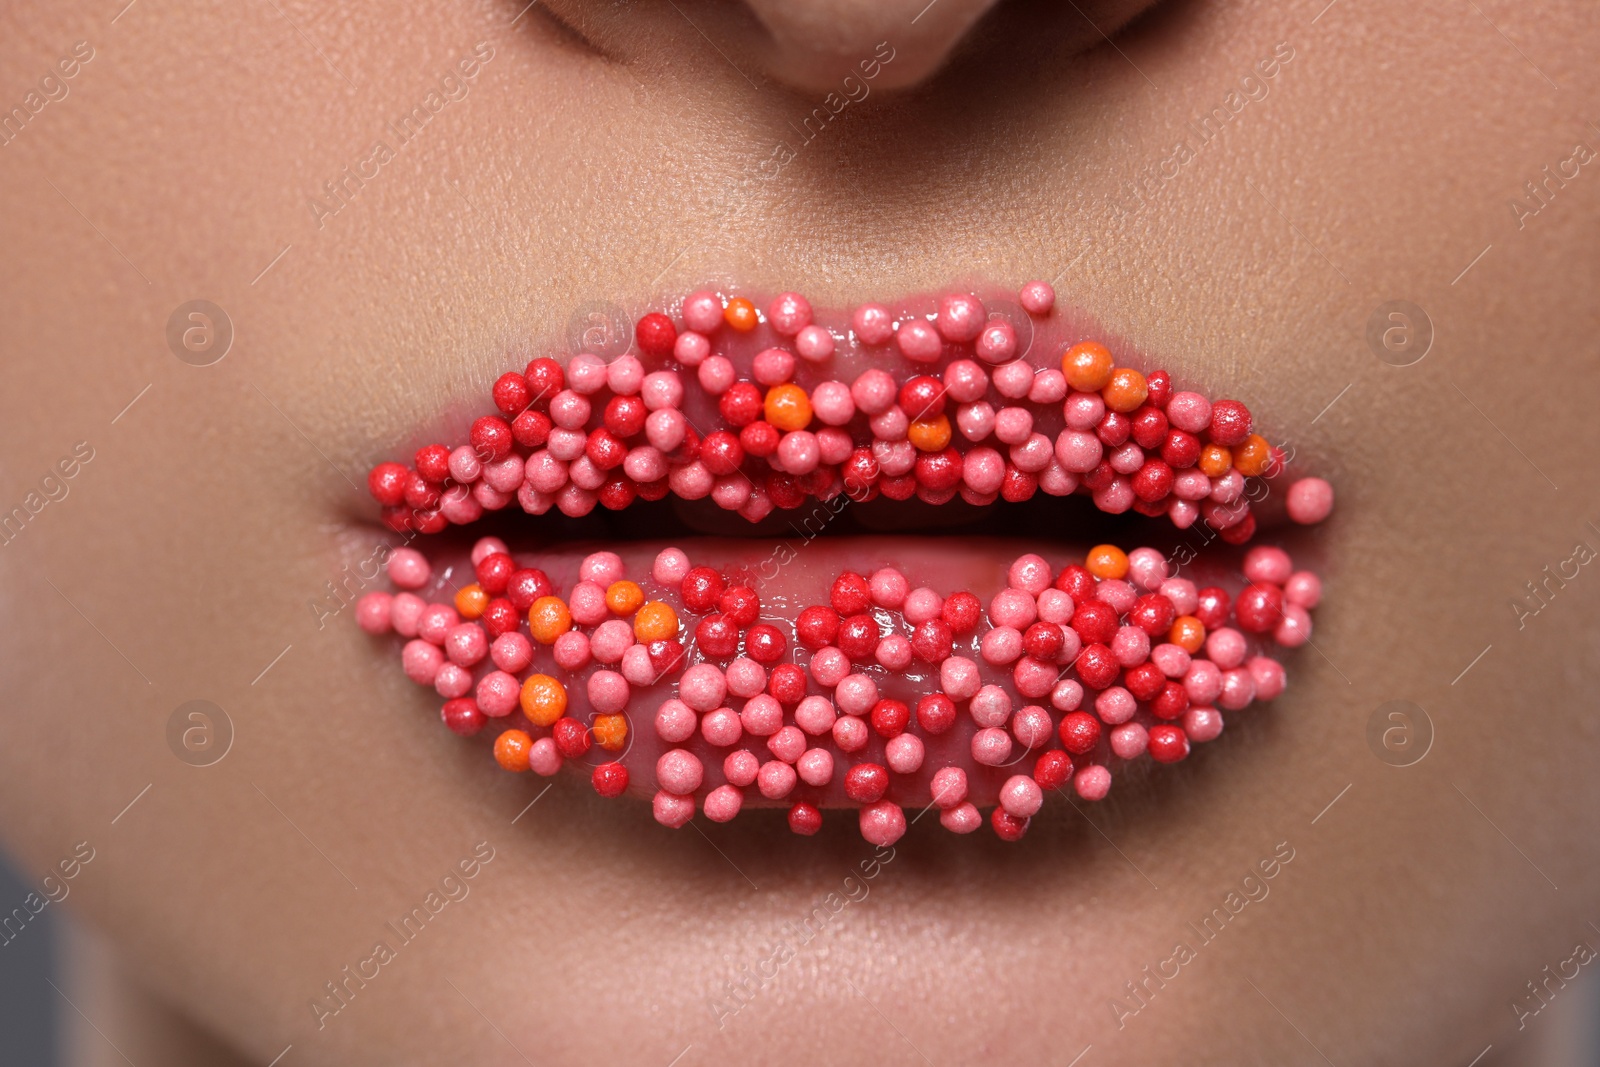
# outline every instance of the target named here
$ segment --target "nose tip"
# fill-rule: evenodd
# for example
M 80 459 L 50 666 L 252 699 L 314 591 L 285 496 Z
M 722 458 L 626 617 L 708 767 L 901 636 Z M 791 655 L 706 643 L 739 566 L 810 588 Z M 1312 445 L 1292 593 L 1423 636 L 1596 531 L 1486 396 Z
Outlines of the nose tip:
M 769 76 L 794 88 L 810 91 L 836 91 L 846 76 L 869 79 L 875 88 L 902 88 L 918 84 L 937 71 L 957 45 L 997 0 L 818 0 L 744 0 L 769 36 L 762 49 L 764 65 Z

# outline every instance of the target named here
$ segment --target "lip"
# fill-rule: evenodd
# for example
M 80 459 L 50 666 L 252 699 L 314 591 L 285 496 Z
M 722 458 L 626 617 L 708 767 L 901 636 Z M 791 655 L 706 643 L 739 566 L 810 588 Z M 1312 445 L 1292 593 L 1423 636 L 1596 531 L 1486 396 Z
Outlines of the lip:
M 651 798 L 656 820 L 677 827 L 698 811 L 721 822 L 748 806 L 787 806 L 796 832 L 812 833 L 826 810 L 853 807 L 869 841 L 892 842 L 919 813 L 936 807 L 946 828 L 965 833 L 987 821 L 1003 839 L 1020 839 L 1045 792 L 1063 788 L 1097 801 L 1128 760 L 1175 762 L 1284 685 L 1275 652 L 1306 642 L 1321 584 L 1281 550 L 1286 519 L 1318 519 L 1323 482 L 1287 476 L 1287 459 L 1222 402 L 1201 428 L 1191 386 L 1131 352 L 1071 347 L 1095 337 L 1088 317 L 1042 304 L 1035 282 L 1020 293 L 912 297 L 882 306 L 894 328 L 885 341 L 857 311 L 814 311 L 791 293 L 751 303 L 748 333 L 730 312 L 713 325 L 704 291 L 643 319 L 627 356 L 568 358 L 559 393 L 532 366 L 497 383 L 498 425 L 485 430 L 484 407 L 445 410 L 439 422 L 468 444 L 444 467 L 375 466 L 371 483 L 387 525 L 410 545 L 387 558 L 395 590 L 363 597 L 356 619 L 414 679 L 449 698 L 441 714 L 457 732 L 492 734 L 501 767 L 544 774 L 581 768 L 601 794 Z M 1049 527 L 1015 536 L 834 535 L 838 527 L 894 525 L 909 514 L 948 520 L 1005 509 Z M 500 585 L 509 569 L 539 569 L 579 618 L 555 646 Z M 684 603 L 680 556 L 754 592 L 760 609 Z M 614 541 L 602 531 L 611 508 L 688 517 L 682 536 Z M 898 394 L 922 419 L 860 410 L 881 403 L 883 388 L 848 389 L 867 371 L 942 379 L 943 387 Z M 802 610 L 832 600 L 856 628 L 816 654 L 795 627 Z M 972 593 L 983 607 L 972 630 L 953 634 L 926 620 L 928 597 Z M 730 468 L 725 436 L 699 460 L 696 440 L 749 422 L 779 424 Z M 1201 612 L 1210 623 L 1203 645 L 1181 654 L 1164 618 Z M 639 598 L 671 606 L 678 653 L 636 613 Z M 840 574 L 869 575 L 894 572 L 860 604 L 832 589 Z M 774 699 L 780 663 L 802 668 L 807 704 Z M 1121 426 L 1093 426 L 1094 395 L 1138 422 L 1120 444 Z M 1100 512 L 1126 513 L 1115 533 L 1134 560 L 1093 549 L 1107 534 Z M 1194 449 L 1167 438 L 1183 422 L 1215 477 L 1175 464 Z M 754 650 L 750 627 L 775 627 L 785 645 L 776 662 Z M 1206 586 L 1227 594 L 1222 614 L 1189 603 Z M 947 690 L 959 698 L 946 707 L 919 716 L 918 700 Z M 605 607 L 602 588 L 625 578 L 641 588 Z M 1089 393 L 1107 354 L 1118 371 L 1100 393 Z M 565 712 L 539 700 L 553 681 L 565 692 Z M 603 540 L 583 546 L 561 536 L 585 526 Z M 1218 467 L 1217 440 L 1249 475 Z M 912 611 L 897 602 L 907 589 L 929 591 Z M 755 453 L 780 438 L 773 470 Z M 418 635 L 418 604 L 437 605 Z M 579 613 L 581 596 L 597 598 L 596 614 Z

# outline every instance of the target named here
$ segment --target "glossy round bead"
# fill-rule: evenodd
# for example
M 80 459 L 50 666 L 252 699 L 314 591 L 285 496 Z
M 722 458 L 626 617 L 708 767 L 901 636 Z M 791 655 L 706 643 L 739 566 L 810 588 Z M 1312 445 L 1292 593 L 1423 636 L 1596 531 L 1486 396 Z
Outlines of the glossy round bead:
M 906 821 L 903 809 L 898 805 L 888 801 L 881 801 L 862 809 L 859 814 L 859 824 L 862 837 L 870 844 L 880 847 L 888 847 L 898 841 L 906 832 Z
M 755 329 L 759 322 L 759 314 L 751 301 L 742 297 L 735 297 L 728 301 L 723 311 L 723 321 L 736 332 L 747 333 Z
M 533 743 L 532 738 L 524 731 L 516 729 L 509 729 L 498 735 L 494 744 L 494 756 L 498 764 L 505 770 L 516 772 L 528 771 L 529 767 L 529 756 Z
M 943 340 L 934 326 L 924 319 L 912 318 L 901 323 L 894 334 L 897 347 L 904 357 L 914 362 L 925 363 L 937 361 L 943 350 Z
M 1152 759 L 1160 763 L 1173 763 L 1183 760 L 1189 753 L 1190 746 L 1188 738 L 1183 729 L 1176 726 L 1163 724 L 1150 727 L 1148 731 L 1148 750 Z
M 1147 381 L 1141 373 L 1130 368 L 1117 368 L 1111 374 L 1108 380 L 1101 390 L 1102 397 L 1108 409 L 1121 414 L 1131 413 L 1144 404 L 1148 394 Z
M 1054 306 L 1056 295 L 1052 286 L 1047 282 L 1035 280 L 1024 284 L 1019 292 L 1018 302 L 1030 315 L 1041 316 L 1048 314 Z
M 1252 633 L 1266 633 L 1277 627 L 1283 618 L 1283 602 L 1281 589 L 1275 585 L 1265 584 L 1252 584 L 1241 591 L 1234 605 L 1235 616 L 1241 628 Z
M 1043 792 L 1038 782 L 1026 775 L 1014 775 L 1001 786 L 999 800 L 1002 809 L 1013 818 L 1026 819 L 1037 813 L 1043 807 Z
M 1098 392 L 1110 382 L 1114 367 L 1112 357 L 1108 349 L 1096 342 L 1086 341 L 1072 346 L 1063 354 L 1061 369 L 1069 384 L 1075 389 L 1088 393 Z
M 1316 524 L 1326 519 L 1331 513 L 1334 501 L 1333 489 L 1329 483 L 1319 478 L 1302 478 L 1291 484 L 1287 496 L 1287 508 L 1290 518 L 1297 523 L 1304 525 Z
M 1235 400 L 1223 399 L 1215 402 L 1212 406 L 1208 432 L 1211 441 L 1216 444 L 1229 447 L 1242 444 L 1250 434 L 1252 425 L 1251 415 L 1246 406 Z

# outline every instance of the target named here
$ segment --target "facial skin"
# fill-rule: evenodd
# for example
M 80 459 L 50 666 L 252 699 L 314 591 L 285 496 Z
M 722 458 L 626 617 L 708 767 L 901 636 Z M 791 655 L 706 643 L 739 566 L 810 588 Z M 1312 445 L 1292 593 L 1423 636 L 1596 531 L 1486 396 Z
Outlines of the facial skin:
M 1093 1063 L 1460 1063 L 1515 1034 L 1528 983 L 1595 940 L 1596 578 L 1585 566 L 1521 626 L 1510 601 L 1599 537 L 1596 292 L 1600 165 L 1593 156 L 1533 214 L 1525 186 L 1600 140 L 1593 5 L 1189 3 L 1156 6 L 1106 42 L 1069 18 L 944 0 L 926 31 L 895 27 L 922 5 L 632 5 L 498 5 L 174 5 L 11 4 L 0 44 L 7 109 L 86 40 L 94 54 L 0 152 L 6 380 L 0 505 L 20 504 L 83 441 L 94 456 L 0 553 L 8 599 L 0 789 L 5 844 L 42 876 L 85 839 L 97 850 L 67 905 L 111 936 L 140 980 L 259 1062 L 311 1063 L 673 1061 L 692 1063 L 1067 1061 L 1091 1044 Z M 635 304 L 707 283 L 798 289 L 828 305 L 979 279 L 1015 285 L 1037 276 L 1157 360 L 1170 354 L 1200 385 L 1242 398 L 1341 494 L 1334 520 L 1316 533 L 1329 593 L 1284 700 L 1239 714 L 1217 745 L 1083 813 L 1053 803 L 1018 846 L 916 826 L 870 880 L 853 825 L 793 840 L 775 818 L 671 833 L 566 781 L 524 812 L 539 788 L 438 727 L 436 701 L 400 678 L 344 614 L 320 626 L 309 604 L 378 543 L 360 477 L 375 460 L 406 454 L 447 403 L 464 414 L 501 371 L 562 342 L 573 311 L 591 299 Z M 483 842 L 494 858 L 320 1030 L 311 1004 Z M 163 332 L 174 307 L 202 297 L 225 308 L 235 335 L 226 358 L 206 368 L 175 359 Z M 1412 367 L 1388 366 L 1366 343 L 1367 319 L 1388 300 L 1414 301 L 1432 321 L 1432 350 Z M 734 1014 L 713 1007 L 830 893 L 858 897 Z M 168 718 L 190 699 L 225 708 L 235 735 L 222 762 L 196 769 L 168 749 Z M 1394 699 L 1426 708 L 1433 744 L 1414 766 L 1390 767 L 1368 745 L 1368 718 Z M 1155 971 L 1230 892 L 1257 897 L 1135 1014 L 1125 984 Z M 807 145 L 796 129 L 845 76 L 826 63 L 865 60 L 887 39 L 896 58 Z M 483 41 L 493 54 L 407 144 L 388 130 Z M 323 185 L 370 161 L 380 139 L 394 154 L 337 213 Z M 1232 91 L 1249 101 L 1205 144 L 1195 126 Z M 805 18 L 842 28 L 816 56 Z M 1094 7 L 1109 32 L 1135 11 Z M 1269 881 L 1256 865 L 1293 850 Z

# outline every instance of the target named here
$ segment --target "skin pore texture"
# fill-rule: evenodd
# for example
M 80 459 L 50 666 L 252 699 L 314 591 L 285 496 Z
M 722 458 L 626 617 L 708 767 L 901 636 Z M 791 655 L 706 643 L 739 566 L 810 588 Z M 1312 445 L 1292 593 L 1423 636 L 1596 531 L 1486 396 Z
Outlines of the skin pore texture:
M 1595 938 L 1596 578 L 1563 562 L 1596 544 L 1598 194 L 1575 146 L 1600 143 L 1600 79 L 1590 60 L 1600 15 L 1585 6 L 1236 2 L 1160 4 L 1114 33 L 1131 10 L 1093 9 L 1113 39 L 1002 4 L 957 41 L 906 43 L 874 24 L 829 49 L 879 59 L 882 82 L 803 78 L 799 45 L 759 44 L 748 11 L 711 4 L 544 5 L 319 5 L 13 4 L 0 43 L 7 109 L 85 40 L 93 54 L 0 150 L 6 381 L 0 504 L 19 506 L 81 441 L 94 456 L 0 550 L 8 607 L 0 797 L 6 847 L 41 875 L 87 839 L 97 854 L 71 884 L 75 913 L 112 940 L 128 973 L 256 1062 L 310 1063 L 655 1061 L 693 1063 L 1068 1061 L 1092 1044 L 1091 1063 L 1458 1063 L 1538 1022 L 1527 984 Z M 878 853 L 844 820 L 800 841 L 770 812 L 671 832 L 578 789 L 500 773 L 437 723 L 437 700 L 401 679 L 345 616 L 320 622 L 311 604 L 379 542 L 361 480 L 372 463 L 410 449 L 445 399 L 478 405 L 499 373 L 564 346 L 572 318 L 595 301 L 642 313 L 652 299 L 708 285 L 803 290 L 817 304 L 1035 277 L 1157 361 L 1172 353 L 1206 392 L 1237 396 L 1338 488 L 1314 646 L 1287 656 L 1291 689 L 1184 763 L 1080 812 L 1054 797 L 1018 845 L 921 826 Z M 198 298 L 223 307 L 235 332 L 227 357 L 205 368 L 175 359 L 165 333 L 173 309 Z M 1433 324 L 1431 351 L 1407 368 L 1380 360 L 1366 338 L 1373 309 L 1393 299 L 1419 304 Z M 174 759 L 168 720 L 186 700 L 214 701 L 232 720 L 232 749 L 209 768 Z M 1432 746 L 1408 768 L 1368 734 L 1373 712 L 1399 699 L 1427 710 Z M 408 943 L 388 929 L 433 891 L 443 903 Z M 341 203 L 325 189 L 348 169 L 372 176 Z M 429 117 L 405 140 L 389 125 L 420 105 Z

